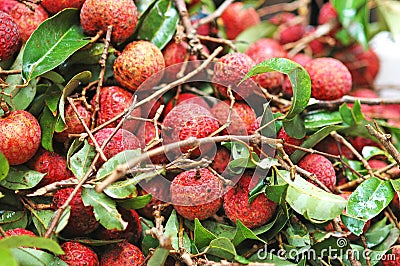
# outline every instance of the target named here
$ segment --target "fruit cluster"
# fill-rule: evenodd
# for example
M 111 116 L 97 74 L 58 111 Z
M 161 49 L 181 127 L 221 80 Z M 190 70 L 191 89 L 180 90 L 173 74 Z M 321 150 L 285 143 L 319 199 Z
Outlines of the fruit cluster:
M 241 2 L 220 5 L 221 15 L 206 14 L 203 1 L 183 1 L 81 0 L 67 1 L 43 0 L 39 2 L 6 0 L 0 3 L 0 189 L 2 212 L 7 213 L 0 218 L 0 230 L 4 238 L 23 235 L 53 239 L 47 244 L 31 245 L 29 241 L 14 244 L 27 250 L 26 256 L 68 265 L 152 265 L 175 264 L 202 265 L 214 261 L 261 262 L 255 255 L 268 243 L 269 248 L 294 249 L 316 248 L 317 243 L 326 244 L 337 236 L 344 237 L 362 249 L 380 247 L 373 251 L 392 259 L 382 260 L 383 265 L 398 265 L 400 249 L 396 241 L 400 234 L 396 229 L 400 206 L 397 195 L 399 171 L 397 171 L 400 103 L 381 100 L 373 85 L 381 63 L 374 51 L 348 32 L 340 12 L 329 2 L 320 7 L 317 25 L 309 25 L 304 5 L 295 12 L 280 12 L 266 18 L 262 15 L 268 6 L 257 10 Z M 322 257 L 306 263 L 319 263 L 338 259 Z M 50 243 L 60 244 L 61 253 L 49 248 Z M 298 264 L 302 258 L 288 256 L 284 258 Z M 275 263 L 284 260 L 275 254 L 271 254 Z

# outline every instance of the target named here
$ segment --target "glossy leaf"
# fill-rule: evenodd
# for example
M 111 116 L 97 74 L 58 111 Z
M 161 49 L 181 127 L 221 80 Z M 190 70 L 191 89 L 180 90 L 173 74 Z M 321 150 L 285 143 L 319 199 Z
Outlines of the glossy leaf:
M 60 246 L 59 247 L 58 243 L 53 240 L 51 240 L 47 238 L 32 236 L 24 235 L 20 235 L 16 236 L 11 236 L 0 240 L 0 248 L 17 248 L 22 246 L 25 247 L 37 247 L 35 248 L 45 249 L 54 253 L 55 254 L 62 254 L 64 253 Z
M 164 265 L 165 262 L 169 254 L 169 250 L 161 247 L 156 248 L 156 249 L 153 254 L 148 261 L 146 265 L 149 266 L 155 266 Z
M 385 156 L 387 155 L 386 152 L 379 148 L 374 146 L 364 146 L 362 152 L 362 156 L 367 160 L 368 160 L 375 156 L 381 155 Z
M 141 152 L 138 148 L 137 150 L 126 150 L 119 153 L 113 157 L 111 158 L 101 166 L 96 175 L 96 180 L 100 180 L 111 174 L 117 167 L 119 165 L 124 164 L 127 162 L 128 158 L 132 158 L 141 154 Z
M 253 240 L 257 240 L 264 243 L 265 244 L 267 244 L 264 240 L 260 239 L 255 233 L 243 224 L 240 220 L 236 220 L 236 226 L 237 230 L 233 239 L 232 242 L 235 247 L 237 246 L 245 240 L 249 239 Z
M 177 26 L 179 21 L 179 15 L 173 4 L 173 0 L 159 0 L 161 1 L 156 1 L 154 6 L 141 18 L 138 24 L 138 28 L 136 33 L 138 39 L 150 41 L 151 42 L 161 49 L 171 40 L 174 35 Z
M 42 133 L 41 144 L 46 150 L 50 151 L 54 151 L 53 146 L 53 137 L 58 117 L 58 115 L 54 116 L 54 115 L 50 109 L 46 106 L 45 106 L 43 110 L 43 112 L 39 120 L 39 122 L 41 129 Z
M 236 251 L 234 246 L 231 241 L 227 238 L 222 237 L 212 240 L 209 245 L 206 253 L 221 258 L 228 260 L 232 260 L 237 256 Z
M 384 241 L 377 246 L 374 247 L 374 250 L 382 251 L 386 251 L 392 246 L 396 243 L 400 235 L 400 231 L 397 227 L 393 226 L 390 231 L 388 236 L 384 239 Z
M 22 75 L 25 80 L 29 81 L 51 70 L 61 64 L 66 59 L 79 49 L 90 43 L 90 41 L 83 33 L 80 27 L 79 10 L 75 9 L 65 9 L 65 10 L 46 20 L 35 30 L 27 41 L 23 56 L 23 60 Z
M 33 210 L 32 213 L 32 220 L 40 236 L 44 236 L 53 218 L 54 218 L 55 212 L 51 210 Z M 68 206 L 66 210 L 63 212 L 61 217 L 54 231 L 56 233 L 57 233 L 61 232 L 63 228 L 67 225 L 70 214 L 70 206 Z
M 245 52 L 249 45 L 262 38 L 269 38 L 273 36 L 277 29 L 277 26 L 266 20 L 261 22 L 256 25 L 250 27 L 245 30 L 239 34 L 236 38 L 237 43 L 235 43 L 235 45 L 239 52 Z
M 198 219 L 196 218 L 194 221 L 194 243 L 199 250 L 201 250 L 209 245 L 211 241 L 217 238 L 215 235 L 204 227 L 202 225 Z
M 387 216 L 381 220 L 371 225 L 371 226 L 365 235 L 367 243 L 368 248 L 372 248 L 380 244 L 387 238 L 390 233 L 391 229 L 395 226 L 392 224 L 386 224 L 387 220 Z
M 393 38 L 398 40 L 400 37 L 400 4 L 398 1 L 384 0 L 377 0 L 376 2 L 380 14 L 384 20 L 390 31 L 393 37 Z
M 65 79 L 58 73 L 54 71 L 50 71 L 41 75 L 41 78 L 43 78 L 47 79 L 56 84 L 61 84 L 65 82 Z
M 8 176 L 4 179 L 0 181 L 0 185 L 6 188 L 13 190 L 29 189 L 35 187 L 42 179 L 45 175 L 45 174 L 32 170 L 31 170 L 26 167 L 22 165 L 18 166 L 11 166 L 9 170 Z
M 343 121 L 339 112 L 337 111 L 330 112 L 328 111 L 317 111 L 315 112 L 311 112 L 304 117 L 304 124 L 306 129 L 315 129 L 315 130 L 326 126 L 339 124 L 343 122 Z
M 236 228 L 235 227 L 216 222 L 209 220 L 205 220 L 203 221 L 202 222 L 202 226 L 203 226 L 208 230 L 218 237 L 225 237 L 230 239 L 234 239 L 233 238 L 236 232 Z
M 0 254 L 1 260 L 0 265 L 5 266 L 16 266 L 20 265 L 18 263 L 11 252 L 11 250 L 6 248 L 0 248 Z
M 127 199 L 120 201 L 118 201 L 118 205 L 126 209 L 139 209 L 145 207 L 150 201 L 152 197 L 150 194 L 145 194 L 147 195 L 139 196 L 135 197 L 131 199 Z
M 121 215 L 116 208 L 116 203 L 110 198 L 103 193 L 96 192 L 94 188 L 83 188 L 81 193 L 83 202 L 85 206 L 92 206 L 93 208 L 96 219 L 106 228 L 112 230 L 124 230 L 128 224 L 122 219 Z
M 165 236 L 170 237 L 171 237 L 171 242 L 172 246 L 175 250 L 179 250 L 179 240 L 178 236 L 179 228 L 179 222 L 178 217 L 175 210 L 173 210 L 165 226 Z M 184 239 L 183 243 L 184 249 L 185 247 L 188 252 L 190 252 L 191 242 L 190 244 L 190 239 L 184 236 L 183 241 Z
M 6 157 L 0 152 L 0 181 L 7 177 L 10 167 L 8 163 L 8 161 Z
M 362 234 L 366 224 L 368 220 L 350 215 L 346 213 L 345 214 L 341 214 L 341 220 L 348 230 L 354 234 L 358 236 Z
M 1 212 L 0 219 L 0 224 L 2 228 L 6 231 L 10 229 L 20 228 L 24 228 L 27 226 L 28 222 L 28 216 L 26 212 L 24 211 L 12 211 L 6 210 Z
M 357 100 L 351 109 L 346 103 L 341 105 L 339 108 L 339 111 L 342 119 L 344 123 L 351 126 L 358 125 L 362 120 L 363 122 L 364 118 L 361 112 L 360 105 L 359 101 Z
M 13 249 L 11 250 L 13 255 L 16 259 L 17 260 L 19 265 L 40 266 L 46 265 L 51 266 L 68 266 L 68 264 L 66 263 L 57 256 L 41 250 L 32 249 L 28 248 L 20 248 L 18 249 Z
M 89 144 L 87 140 L 85 140 L 84 145 L 81 149 L 72 156 L 71 157 L 69 161 L 70 170 L 71 170 L 76 178 L 81 179 L 83 178 L 86 173 L 90 168 L 90 166 L 96 154 L 95 148 L 91 145 Z
M 301 115 L 296 115 L 293 119 L 289 120 L 286 120 L 282 121 L 285 132 L 290 136 L 294 138 L 301 139 L 305 137 L 306 133 L 304 122 L 300 116 Z
M 115 182 L 107 187 L 104 191 L 105 194 L 112 198 L 117 199 L 133 198 L 137 196 L 137 190 L 135 184 L 136 183 L 132 183 L 132 180 L 128 179 L 127 180 L 119 181 Z

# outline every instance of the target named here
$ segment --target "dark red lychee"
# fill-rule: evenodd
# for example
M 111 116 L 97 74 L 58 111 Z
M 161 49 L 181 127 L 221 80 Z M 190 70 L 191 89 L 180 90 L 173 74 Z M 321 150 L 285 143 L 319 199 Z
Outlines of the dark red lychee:
M 203 168 L 199 169 L 192 169 L 181 173 L 175 177 L 171 184 L 170 190 L 171 192 L 171 200 L 176 211 L 185 218 L 193 221 L 196 217 L 200 220 L 206 219 L 216 213 L 222 205 L 223 185 L 220 179 L 212 173 L 207 168 Z
M 333 20 L 337 21 L 338 17 L 337 12 L 331 2 L 326 2 L 321 8 L 319 12 L 318 19 L 318 24 L 322 25 L 323 24 L 329 23 L 332 19 Z
M 15 22 L 12 17 L 5 13 L 0 10 L 0 62 L 7 60 L 13 56 L 15 52 L 19 50 L 20 44 L 20 31 L 17 24 Z
M 164 116 L 168 115 L 168 114 L 176 105 L 184 103 L 187 104 L 196 104 L 208 109 L 209 109 L 209 105 L 208 104 L 203 97 L 197 95 L 192 93 L 180 93 L 176 99 L 176 97 L 172 97 L 168 102 L 165 107 L 164 110 Z
M 128 0 L 105 0 L 101 1 L 93 0 L 86 0 L 81 8 L 80 19 L 81 24 L 85 32 L 92 36 L 96 35 L 100 30 L 104 33 L 107 32 L 107 27 L 112 26 L 111 40 L 115 43 L 120 43 L 126 41 L 135 31 L 138 18 L 138 12 L 134 1 Z
M 331 162 L 327 158 L 322 155 L 318 154 L 308 154 L 300 160 L 298 164 L 299 167 L 312 173 L 315 174 L 317 179 L 329 189 L 333 190 L 336 183 L 336 177 L 335 170 Z M 307 180 L 311 183 L 315 184 L 311 180 Z
M 272 217 L 274 215 L 277 204 L 268 199 L 264 194 L 260 194 L 249 204 L 249 192 L 255 184 L 252 180 L 252 172 L 245 172 L 236 185 L 232 188 L 230 188 L 224 196 L 224 201 L 223 205 L 225 213 L 230 220 L 235 223 L 239 219 L 243 224 L 249 228 L 253 228 L 258 227 L 268 222 Z
M 10 236 L 17 236 L 26 235 L 31 236 L 35 236 L 37 235 L 33 232 L 24 228 L 13 228 L 15 229 L 10 229 L 5 232 L 5 236 L 9 237 Z M 0 239 L 4 238 L 2 237 L 4 236 L 0 235 Z
M 315 147 L 316 150 L 330 154 L 338 156 L 339 155 L 345 157 L 350 160 L 354 158 L 354 155 L 349 148 L 339 143 L 334 139 L 332 137 L 328 136 L 318 143 Z
M 283 127 L 279 130 L 277 137 L 278 139 L 282 139 L 284 142 L 285 143 L 294 145 L 299 146 L 303 143 L 303 139 L 297 139 L 292 137 L 288 135 Z M 293 147 L 289 147 L 291 146 L 284 145 L 284 151 L 289 155 L 293 153 L 296 149 Z
M 154 219 L 153 211 L 155 206 L 165 203 L 170 202 L 170 181 L 160 176 L 160 178 L 156 177 L 147 182 L 145 181 L 139 183 L 140 187 L 138 187 L 138 191 L 139 195 L 144 196 L 142 195 L 152 194 L 152 199 L 146 206 L 142 208 L 137 210 L 140 215 L 148 219 Z M 164 217 L 169 215 L 172 210 L 172 206 L 169 206 L 162 210 L 162 214 Z
M 217 149 L 215 156 L 212 159 L 211 167 L 218 173 L 221 174 L 224 172 L 228 165 L 230 161 L 230 157 L 231 155 L 230 150 L 222 146 L 218 146 Z
M 123 87 L 132 91 L 136 91 L 141 84 L 146 80 L 151 77 L 151 84 L 155 84 L 162 78 L 161 74 L 154 76 L 152 76 L 166 67 L 163 56 L 159 48 L 150 42 L 141 40 L 139 41 L 135 41 L 127 45 L 114 62 L 114 76 L 118 83 Z M 147 89 L 153 87 L 149 85 Z
M 136 246 L 130 243 L 125 241 L 126 242 L 121 242 L 116 244 L 110 245 L 106 250 L 101 256 L 100 262 L 100 266 L 107 266 L 111 265 L 118 266 L 128 265 L 137 266 L 143 265 L 145 262 L 145 258 L 141 250 Z
M 96 230 L 99 225 L 99 223 L 94 216 L 93 207 L 84 205 L 81 196 L 81 190 L 76 194 L 69 205 L 71 207 L 70 212 L 70 216 L 68 220 L 68 224 L 66 226 L 62 231 L 62 233 L 69 237 L 80 236 L 88 234 Z M 64 188 L 57 191 L 54 195 L 52 203 L 55 210 L 61 207 L 66 201 L 71 194 L 74 188 Z
M 305 67 L 310 77 L 311 81 L 311 96 L 319 100 L 335 100 L 340 98 L 345 95 L 349 94 L 351 90 L 352 86 L 352 78 L 350 72 L 344 64 L 338 60 L 333 58 L 323 57 L 314 59 L 307 63 Z
M 284 44 L 297 41 L 302 38 L 305 32 L 305 26 L 297 16 L 292 13 L 286 12 L 280 12 L 269 19 L 270 22 L 278 26 L 277 34 L 277 38 L 281 44 Z
M 348 140 L 356 150 L 360 153 L 361 153 L 364 147 L 367 146 L 372 146 L 379 147 L 378 143 L 377 143 L 371 139 L 360 136 L 357 136 L 353 137 L 349 137 Z
M 79 265 L 94 266 L 98 266 L 99 262 L 97 254 L 90 248 L 78 242 L 67 241 L 62 244 L 61 245 L 61 249 L 62 248 L 65 254 L 59 256 L 59 258 L 69 265 Z
M 20 110 L 12 111 L 7 115 L 0 118 L 0 133 L 1 137 L 0 142 L 0 152 L 7 158 L 9 165 L 17 165 L 25 163 L 35 155 L 41 143 L 41 129 L 37 120 L 33 115 L 26 111 Z
M 85 1 L 86 0 L 42 0 L 40 3 L 49 13 L 54 14 L 59 12 L 66 8 L 74 8 L 81 9 L 82 6 Z

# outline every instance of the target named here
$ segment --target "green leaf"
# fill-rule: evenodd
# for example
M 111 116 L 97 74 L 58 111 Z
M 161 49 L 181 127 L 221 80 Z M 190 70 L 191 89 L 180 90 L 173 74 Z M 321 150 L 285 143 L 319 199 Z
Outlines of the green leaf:
M 376 1 L 379 12 L 380 16 L 381 15 L 389 29 L 394 39 L 398 40 L 400 37 L 400 4 L 398 1 L 384 0 L 378 0 Z
M 358 217 L 362 219 L 371 219 L 376 216 L 385 208 L 386 208 L 393 198 L 394 196 L 394 191 L 391 184 L 389 180 L 385 181 L 379 179 L 375 177 L 373 177 L 366 180 L 356 188 L 356 189 L 351 195 L 348 200 L 346 211 L 347 214 L 353 216 Z
M 64 253 L 60 246 L 59 247 L 58 243 L 53 240 L 46 238 L 34 236 L 23 235 L 20 235 L 16 236 L 11 236 L 0 240 L 0 248 L 7 248 L 12 249 L 10 248 L 29 247 L 34 247 L 42 249 L 45 249 L 52 252 L 57 255 L 62 254 Z
M 179 15 L 177 11 L 173 6 L 173 0 L 159 0 L 161 1 L 156 1 L 155 5 L 142 17 L 140 19 L 137 30 L 136 34 L 138 39 L 150 41 L 151 42 L 161 49 L 171 40 L 174 35 L 177 26 L 179 21 Z
M 88 188 L 84 187 L 81 194 L 82 196 L 82 200 L 85 206 L 92 206 L 94 210 L 95 217 L 101 224 L 101 225 L 110 230 L 124 230 L 128 224 L 122 219 L 121 215 L 116 208 L 116 203 L 111 199 L 103 193 L 98 193 L 92 188 Z
M 310 77 L 305 69 L 299 64 L 289 59 L 285 58 L 272 58 L 260 63 L 256 65 L 248 72 L 243 80 L 247 79 L 258 74 L 260 74 L 272 71 L 277 71 L 287 75 L 288 76 L 293 89 L 293 94 L 292 105 L 285 118 L 284 121 L 289 121 L 295 118 L 299 114 L 306 108 L 311 96 L 311 82 Z
M 194 243 L 199 250 L 201 250 L 209 245 L 211 241 L 217 238 L 215 235 L 204 227 L 202 225 L 198 219 L 196 218 L 195 217 L 194 224 Z
M 45 98 L 45 102 L 48 108 L 50 109 L 54 116 L 57 114 L 57 109 L 60 98 L 62 94 L 62 88 L 59 86 L 61 85 L 51 85 L 46 91 L 44 96 Z
M 368 248 L 372 248 L 382 243 L 387 237 L 390 233 L 391 229 L 395 226 L 392 224 L 387 224 L 386 226 L 387 218 L 388 217 L 384 217 L 383 219 L 371 225 L 371 226 L 367 232 L 366 232 L 365 236 L 367 243 Z
M 48 229 L 49 224 L 50 224 L 54 217 L 55 213 L 54 211 L 50 210 L 32 210 L 32 220 L 40 236 L 44 236 L 44 235 Z M 68 206 L 66 210 L 63 212 L 61 217 L 54 231 L 57 233 L 61 232 L 63 228 L 67 225 L 70 214 L 70 206 Z
M 367 160 L 368 160 L 375 156 L 380 155 L 386 156 L 387 155 L 386 152 L 379 148 L 374 146 L 364 146 L 362 152 L 362 156 Z
M 146 265 L 149 266 L 155 266 L 164 265 L 165 262 L 169 254 L 169 250 L 161 247 L 158 247 L 148 261 Z
M 28 216 L 26 212 L 24 211 L 17 211 L 3 210 L 1 211 L 0 220 L 0 226 L 6 231 L 11 229 L 20 228 L 25 228 L 28 224 Z
M 41 75 L 41 78 L 44 78 L 49 80 L 56 84 L 61 84 L 65 82 L 65 79 L 58 73 L 54 71 L 50 71 Z
M 343 121 L 341 117 L 340 112 L 336 111 L 331 112 L 327 111 L 323 111 L 319 110 L 320 111 L 311 112 L 304 116 L 304 124 L 306 129 L 314 129 L 316 130 L 320 128 L 332 125 L 334 125 L 342 123 Z
M 248 28 L 239 34 L 236 38 L 237 43 L 235 43 L 235 45 L 239 52 L 240 52 L 244 53 L 250 44 L 253 43 L 262 38 L 269 38 L 273 36 L 277 29 L 277 26 L 266 20 L 259 23 L 258 24 Z
M 234 239 L 233 238 L 236 232 L 236 228 L 235 227 L 216 222 L 209 220 L 206 220 L 202 221 L 202 226 L 212 233 L 217 237 L 225 237 L 230 239 Z
M 18 266 L 18 263 L 14 257 L 11 252 L 11 250 L 4 248 L 0 248 L 0 255 L 1 259 L 0 266 Z
M 64 64 L 71 65 L 77 64 L 82 65 L 89 65 L 98 64 L 99 60 L 100 60 L 104 50 L 105 44 L 103 43 L 92 43 L 88 49 L 82 49 L 74 53 Z M 108 49 L 108 54 L 109 54 L 116 52 L 114 48 L 110 46 Z
M 340 106 L 339 109 L 340 114 L 342 119 L 345 124 L 352 126 L 357 125 L 363 121 L 364 120 L 364 116 L 361 112 L 361 106 L 359 100 L 357 100 L 354 104 L 352 108 L 348 108 L 350 107 L 345 103 Z
M 307 181 L 297 174 L 294 181 L 292 180 L 288 171 L 283 171 L 283 170 L 276 173 L 289 185 L 287 190 L 286 201 L 295 211 L 301 214 L 306 218 L 315 222 L 319 222 L 331 220 L 341 214 L 346 205 L 346 200 L 339 196 L 327 192 L 321 189 Z
M 53 137 L 58 117 L 58 116 L 59 115 L 55 116 L 54 115 L 50 109 L 46 106 L 45 106 L 43 110 L 43 112 L 39 120 L 40 128 L 41 126 L 42 135 L 41 144 L 46 150 L 50 151 L 54 151 L 53 146 Z
M 369 14 L 366 0 L 354 0 L 350 1 L 342 0 L 332 0 L 333 5 L 338 14 L 339 21 L 349 34 L 365 47 L 368 47 L 368 38 L 367 40 L 368 32 L 368 22 Z
M 107 187 L 104 191 L 105 194 L 112 198 L 116 199 L 135 198 L 137 195 L 137 191 L 134 180 L 130 179 L 126 179 L 128 180 L 119 181 L 115 182 Z
M 21 165 L 19 166 L 14 166 L 10 167 L 8 175 L 6 178 L 0 181 L 0 185 L 6 188 L 13 190 L 29 189 L 35 187 L 42 179 L 46 174 L 41 173 L 33 170 L 28 169 L 26 166 Z
M 46 20 L 35 30 L 27 41 L 23 56 L 23 60 L 22 75 L 25 80 L 29 81 L 51 70 L 59 65 L 71 55 L 81 48 L 90 43 L 90 40 L 84 35 L 80 26 L 79 11 L 76 9 L 65 9 L 65 10 Z
M 11 250 L 19 265 L 23 266 L 27 265 L 32 266 L 44 266 L 42 265 L 51 266 L 67 266 L 69 265 L 56 256 L 53 255 L 48 253 L 41 250 L 32 249 L 28 248 L 21 248 L 17 249 L 13 249 Z
M 264 240 L 260 239 L 255 233 L 243 224 L 240 220 L 236 220 L 236 224 L 237 230 L 235 235 L 232 241 L 233 245 L 236 247 L 245 240 L 248 239 L 257 240 L 262 242 L 265 244 L 267 244 Z
M 89 144 L 87 140 L 85 140 L 83 148 L 82 148 L 71 157 L 69 163 L 70 170 L 72 171 L 75 177 L 79 179 L 79 180 L 83 178 L 86 173 L 89 169 L 94 157 L 96 156 L 96 152 L 95 147 Z
M 10 167 L 8 163 L 8 161 L 6 157 L 0 152 L 0 181 L 7 177 Z
M 390 231 L 388 236 L 386 237 L 384 241 L 377 246 L 374 247 L 374 250 L 382 251 L 386 251 L 396 243 L 400 235 L 400 231 L 397 227 L 393 226 Z
M 155 0 L 144 0 L 142 1 L 138 1 L 137 4 L 137 8 L 139 13 L 143 13 L 144 12 L 154 4 Z
M 341 214 L 341 219 L 343 223 L 349 231 L 358 236 L 362 234 L 365 226 L 368 220 L 366 219 L 360 218 L 344 213 L 345 214 Z
M 173 210 L 165 226 L 165 236 L 167 237 L 171 237 L 171 242 L 172 246 L 175 250 L 179 250 L 179 242 L 178 233 L 180 228 L 179 223 L 178 217 L 175 210 Z M 186 233 L 183 238 L 183 246 L 189 253 L 191 249 L 191 244 L 190 240 L 187 235 Z
M 236 251 L 234 246 L 231 241 L 227 238 L 223 237 L 221 237 L 211 241 L 209 245 L 206 253 L 221 258 L 228 260 L 232 260 L 237 256 Z
M 152 197 L 151 194 L 145 194 L 147 195 L 139 196 L 135 197 L 131 199 L 127 199 L 120 201 L 117 202 L 119 206 L 120 206 L 126 209 L 139 209 L 144 207 L 150 202 Z
M 159 245 L 159 241 L 155 238 L 153 238 L 150 234 L 146 234 L 145 232 L 153 227 L 154 227 L 154 222 L 145 218 L 141 217 L 142 233 L 142 239 L 141 244 L 142 250 L 145 256 L 146 256 L 150 253 L 150 249 L 154 249 L 158 247 Z
M 271 111 L 269 103 L 265 103 L 263 106 L 263 112 L 260 124 L 260 128 L 262 128 L 260 132 L 262 136 L 268 137 L 272 137 L 276 136 L 277 129 L 276 128 L 276 122 L 271 123 L 275 118 L 273 113 Z M 265 125 L 269 124 L 268 125 L 268 126 Z
M 128 158 L 132 158 L 137 156 L 141 154 L 140 148 L 136 150 L 126 150 L 119 153 L 113 157 L 111 158 L 101 166 L 96 175 L 96 180 L 100 180 L 106 177 L 112 173 L 117 167 L 119 165 L 124 164 L 126 163 Z
M 289 120 L 284 120 L 283 122 L 283 126 L 285 130 L 286 133 L 290 136 L 294 138 L 301 139 L 305 137 L 306 133 L 304 122 L 300 116 L 298 115 L 296 115 L 293 119 Z

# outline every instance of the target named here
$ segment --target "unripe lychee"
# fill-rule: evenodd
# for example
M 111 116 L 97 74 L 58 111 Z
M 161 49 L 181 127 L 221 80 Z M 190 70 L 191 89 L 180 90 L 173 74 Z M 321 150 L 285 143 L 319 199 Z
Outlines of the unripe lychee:
M 62 250 L 64 251 L 64 255 L 59 255 L 59 258 L 69 265 L 79 265 L 94 266 L 98 266 L 99 262 L 97 254 L 90 248 L 78 242 L 67 241 L 62 244 L 61 245 Z
M 86 0 L 42 0 L 41 3 L 41 4 L 49 13 L 54 14 L 59 12 L 66 8 L 74 8 L 81 9 L 82 6 L 85 1 Z
M 92 36 L 96 35 L 100 30 L 104 33 L 107 32 L 107 27 L 112 26 L 111 40 L 115 43 L 120 43 L 126 41 L 135 31 L 138 18 L 138 12 L 134 1 L 128 0 L 105 0 L 101 1 L 93 0 L 86 0 L 81 9 L 80 18 L 81 24 L 85 32 Z
M 253 187 L 252 176 L 252 172 L 245 172 L 236 185 L 228 190 L 224 197 L 224 201 L 223 205 L 225 213 L 230 220 L 235 223 L 239 219 L 243 224 L 249 228 L 253 228 L 258 227 L 268 222 L 272 217 L 274 215 L 277 204 L 268 199 L 264 194 L 260 194 L 249 204 L 249 192 Z
M 212 173 L 207 168 L 202 168 L 200 169 L 192 169 L 181 173 L 175 177 L 171 184 L 170 190 L 171 192 L 171 200 L 176 211 L 185 218 L 193 221 L 196 217 L 200 220 L 206 219 L 216 213 L 222 205 L 222 201 L 223 185 L 220 179 Z
M 333 58 L 324 57 L 318 58 L 312 60 L 306 64 L 305 68 L 309 75 L 311 80 L 311 95 L 318 100 L 335 100 L 340 98 L 345 95 L 349 94 L 351 90 L 352 86 L 352 78 L 350 72 L 344 64 L 338 60 Z
M 7 60 L 12 57 L 17 50 L 19 50 L 20 44 L 20 32 L 18 26 L 15 22 L 12 17 L 5 13 L 0 10 L 0 62 Z
M 209 105 L 208 104 L 203 97 L 197 95 L 192 93 L 180 93 L 176 99 L 176 97 L 172 97 L 168 103 L 166 105 L 164 111 L 164 116 L 168 115 L 168 114 L 176 105 L 184 103 L 185 104 L 196 104 L 208 109 L 209 109 Z
M 308 154 L 300 160 L 298 164 L 299 167 L 312 173 L 315 174 L 316 178 L 329 189 L 333 190 L 336 183 L 336 177 L 335 170 L 331 162 L 327 158 L 322 155 L 318 154 Z M 307 180 L 311 183 L 315 184 L 311 180 Z
M 145 261 L 145 258 L 141 250 L 136 246 L 125 241 L 116 244 L 110 245 L 101 256 L 100 262 L 100 266 L 106 266 L 113 265 L 117 266 L 121 265 L 128 265 L 137 266 L 144 265 Z
M 122 52 L 117 58 L 114 63 L 114 74 L 115 78 L 123 87 L 132 91 L 136 91 L 141 84 L 150 77 L 152 76 L 151 84 L 156 84 L 161 79 L 161 75 L 153 76 L 156 73 L 164 69 L 165 65 L 164 59 L 162 53 L 159 48 L 150 42 L 141 40 L 133 42 L 127 45 Z
M 221 96 L 228 99 L 227 87 L 231 85 L 232 92 L 236 99 L 240 100 L 247 97 L 252 94 L 253 91 L 256 86 L 252 81 L 252 79 L 248 79 L 242 83 L 238 87 L 238 85 L 245 76 L 251 69 L 255 64 L 253 60 L 247 55 L 242 53 L 231 53 L 225 55 L 217 60 L 216 64 L 214 66 L 214 74 L 212 80 L 216 89 Z
M 242 2 L 236 2 L 229 5 L 226 10 L 222 13 L 221 18 L 224 24 L 226 32 L 228 39 L 234 39 L 242 32 L 246 29 L 252 26 L 256 25 L 260 23 L 260 18 L 255 9 L 251 7 L 245 7 Z
M 37 120 L 33 115 L 26 111 L 21 110 L 12 111 L 4 117 L 0 117 L 0 152 L 7 158 L 9 165 L 18 165 L 26 162 L 34 156 L 40 146 L 41 140 L 41 129 Z

